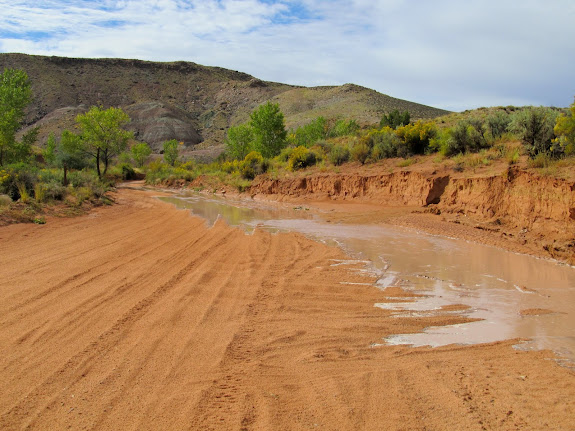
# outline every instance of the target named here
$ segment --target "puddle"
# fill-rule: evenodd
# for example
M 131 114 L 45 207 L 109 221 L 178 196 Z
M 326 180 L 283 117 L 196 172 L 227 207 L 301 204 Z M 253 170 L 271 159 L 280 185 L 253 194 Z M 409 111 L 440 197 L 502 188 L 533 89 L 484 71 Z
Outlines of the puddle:
M 161 198 L 204 218 L 212 225 L 221 216 L 229 225 L 242 227 L 249 233 L 256 227 L 273 231 L 296 231 L 323 242 L 340 246 L 355 259 L 369 262 L 370 268 L 379 278 L 376 286 L 381 289 L 391 286 L 399 286 L 408 291 L 423 295 L 414 301 L 375 304 L 376 307 L 392 310 L 397 318 L 409 318 L 439 313 L 457 314 L 484 320 L 463 324 L 428 328 L 421 333 L 397 335 L 383 339 L 381 343 L 438 346 L 450 344 L 477 344 L 515 338 L 531 339 L 529 343 L 519 344 L 519 349 L 551 349 L 570 361 L 575 361 L 575 268 L 468 242 L 429 235 L 405 229 L 367 225 L 354 225 L 327 223 L 306 208 L 277 203 L 236 200 L 194 194 L 186 196 Z M 462 311 L 444 311 L 442 307 L 454 304 L 462 304 L 470 307 Z M 547 314 L 521 313 L 531 309 L 552 310 Z M 346 260 L 333 265 L 346 265 Z

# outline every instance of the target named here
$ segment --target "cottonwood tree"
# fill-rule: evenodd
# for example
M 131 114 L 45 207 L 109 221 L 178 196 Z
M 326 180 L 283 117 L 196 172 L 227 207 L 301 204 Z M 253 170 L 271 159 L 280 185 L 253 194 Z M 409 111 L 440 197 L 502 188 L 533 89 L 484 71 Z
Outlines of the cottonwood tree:
M 266 158 L 276 157 L 286 145 L 287 132 L 285 128 L 284 117 L 280 109 L 278 104 L 273 104 L 269 102 L 254 110 L 250 116 L 250 123 L 253 133 L 253 149 L 261 153 Z
M 232 159 L 243 160 L 252 149 L 253 135 L 253 131 L 250 125 L 246 124 L 243 124 L 233 127 L 228 130 L 227 137 L 225 141 L 228 156 L 232 158 Z
M 81 137 L 84 147 L 84 151 L 94 158 L 97 172 L 100 179 L 102 175 L 100 164 L 104 163 L 104 169 L 103 174 L 106 174 L 109 165 L 111 160 L 126 149 L 129 139 L 133 138 L 133 134 L 123 128 L 130 120 L 129 116 L 121 109 L 112 107 L 107 109 L 99 107 L 92 107 L 87 113 L 78 115 L 76 119 L 81 131 Z
M 0 76 L 0 166 L 2 166 L 6 160 L 6 156 L 12 153 L 22 153 L 22 145 L 28 147 L 29 141 L 34 140 L 37 133 L 37 131 L 32 135 L 27 135 L 19 144 L 15 138 L 15 134 L 20 127 L 25 115 L 25 109 L 31 100 L 31 86 L 27 75 L 25 71 L 14 69 L 5 69 Z
M 152 150 L 148 144 L 144 142 L 138 143 L 133 145 L 131 149 L 131 154 L 137 166 L 141 168 L 145 163 L 147 158 L 152 154 Z
M 164 161 L 171 166 L 174 166 L 178 158 L 179 154 L 179 147 L 180 143 L 177 140 L 174 139 L 164 142 L 163 147 L 163 153 Z

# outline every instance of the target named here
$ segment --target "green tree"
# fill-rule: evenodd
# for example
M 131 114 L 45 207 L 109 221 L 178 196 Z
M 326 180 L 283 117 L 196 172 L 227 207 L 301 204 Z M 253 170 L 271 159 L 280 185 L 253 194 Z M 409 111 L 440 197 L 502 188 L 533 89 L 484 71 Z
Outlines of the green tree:
M 381 128 L 386 127 L 391 127 L 392 129 L 396 129 L 399 127 L 408 125 L 410 122 L 410 115 L 408 111 L 400 112 L 399 110 L 395 109 L 387 115 L 384 114 L 381 120 L 380 125 Z
M 16 131 L 20 128 L 21 123 L 25 116 L 25 109 L 31 100 L 31 86 L 27 75 L 24 71 L 15 69 L 5 69 L 0 76 L 0 167 L 4 164 L 7 153 L 13 152 L 20 153 L 23 148 L 17 148 L 17 144 L 15 137 Z M 24 141 L 20 144 L 28 142 Z
M 42 155 L 45 162 L 48 166 L 55 166 L 56 162 L 56 151 L 57 145 L 54 133 L 52 131 L 48 137 L 45 147 L 42 151 Z
M 165 162 L 169 164 L 170 166 L 174 166 L 179 154 L 179 147 L 180 143 L 177 140 L 174 139 L 164 142 L 163 147 L 163 155 Z
M 250 116 L 250 125 L 253 131 L 253 146 L 255 150 L 261 153 L 263 157 L 270 158 L 279 154 L 286 145 L 287 132 L 285 128 L 284 117 L 277 104 L 273 104 L 270 102 L 267 103 L 254 110 Z
M 62 133 L 60 141 L 55 146 L 54 156 L 55 165 L 63 170 L 63 185 L 67 187 L 68 183 L 67 175 L 69 170 L 76 169 L 82 169 L 88 165 L 84 144 L 81 137 L 65 129 Z
M 135 162 L 138 167 L 142 167 L 145 163 L 148 157 L 152 154 L 152 150 L 147 143 L 141 142 L 143 143 L 137 143 L 132 146 L 131 151 L 131 155 Z
M 328 137 L 328 123 L 326 119 L 320 116 L 311 122 L 303 126 L 299 127 L 290 135 L 290 139 L 296 147 L 301 146 L 310 147 L 318 141 Z
M 253 132 L 251 127 L 248 123 L 229 128 L 225 142 L 227 153 L 232 159 L 239 160 L 243 160 L 247 154 L 252 150 Z
M 87 153 L 95 159 L 95 163 L 99 178 L 103 175 L 99 163 L 104 162 L 104 169 L 103 174 L 106 174 L 109 165 L 112 159 L 126 149 L 128 142 L 133 136 L 132 132 L 122 129 L 130 120 L 129 116 L 121 109 L 112 107 L 104 110 L 102 107 L 92 107 L 88 112 L 77 116 L 76 121 L 79 124 L 81 132 L 81 138 L 84 144 L 84 148 Z
M 353 135 L 357 133 L 360 128 L 359 124 L 354 120 L 346 120 L 340 119 L 335 122 L 328 132 L 328 137 L 335 137 Z

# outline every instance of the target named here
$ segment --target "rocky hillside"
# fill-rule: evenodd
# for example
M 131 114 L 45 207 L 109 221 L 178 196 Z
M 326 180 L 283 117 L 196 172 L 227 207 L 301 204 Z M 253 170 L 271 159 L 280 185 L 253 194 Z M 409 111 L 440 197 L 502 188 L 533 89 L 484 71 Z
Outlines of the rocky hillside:
M 20 54 L 0 54 L 0 69 L 15 68 L 26 70 L 32 82 L 34 99 L 27 116 L 27 126 L 41 125 L 40 144 L 46 139 L 49 133 L 72 127 L 75 116 L 93 105 L 118 106 L 126 110 L 132 119 L 131 126 L 137 139 L 148 142 L 157 150 L 166 139 L 182 140 L 190 150 L 202 142 L 204 147 L 222 143 L 228 127 L 245 121 L 256 106 L 268 100 L 279 103 L 286 117 L 287 127 L 294 127 L 305 123 L 318 116 L 352 118 L 365 123 L 377 123 L 382 115 L 394 109 L 409 110 L 414 118 L 430 118 L 445 114 L 446 111 L 390 97 L 369 89 L 350 84 L 341 86 L 306 88 L 271 82 L 265 82 L 241 72 L 180 61 L 166 63 L 119 59 L 86 59 L 36 56 Z

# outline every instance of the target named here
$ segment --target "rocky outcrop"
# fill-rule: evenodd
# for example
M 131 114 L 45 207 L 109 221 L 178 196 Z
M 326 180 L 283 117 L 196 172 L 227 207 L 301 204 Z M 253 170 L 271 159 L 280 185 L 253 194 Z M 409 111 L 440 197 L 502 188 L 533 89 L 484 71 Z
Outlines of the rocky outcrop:
M 130 116 L 131 120 L 128 128 L 134 131 L 135 138 L 140 141 L 147 142 L 157 153 L 161 150 L 164 142 L 173 139 L 184 143 L 185 146 L 192 146 L 199 143 L 203 140 L 193 126 L 193 122 L 188 112 L 171 105 L 159 102 L 146 102 L 131 105 L 125 108 L 126 113 Z

